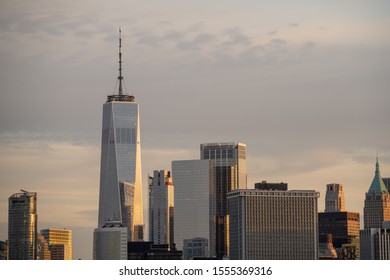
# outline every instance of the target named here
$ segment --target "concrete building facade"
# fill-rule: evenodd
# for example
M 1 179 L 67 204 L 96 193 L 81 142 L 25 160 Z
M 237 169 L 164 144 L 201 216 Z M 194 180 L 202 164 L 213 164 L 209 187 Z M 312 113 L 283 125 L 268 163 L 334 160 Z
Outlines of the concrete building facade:
M 252 189 L 245 190 L 235 190 L 227 194 L 228 202 L 230 229 L 230 259 L 245 260 L 313 260 L 318 259 L 319 242 L 318 229 L 318 201 L 319 193 L 314 191 L 271 191 Z

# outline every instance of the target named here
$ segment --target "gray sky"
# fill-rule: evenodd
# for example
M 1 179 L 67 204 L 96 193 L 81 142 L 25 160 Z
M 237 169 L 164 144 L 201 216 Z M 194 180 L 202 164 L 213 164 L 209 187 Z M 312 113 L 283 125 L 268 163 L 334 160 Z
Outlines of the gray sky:
M 114 90 L 117 76 L 118 28 L 122 26 L 123 72 L 127 89 L 140 104 L 143 177 L 155 169 L 170 169 L 171 160 L 199 158 L 199 143 L 239 141 L 247 144 L 249 186 L 260 180 L 289 182 L 289 189 L 314 189 L 320 192 L 319 210 L 323 212 L 326 184 L 335 182 L 344 184 L 347 210 L 363 213 L 364 196 L 374 175 L 375 158 L 378 153 L 383 177 L 390 177 L 390 36 L 390 3 L 386 0 L 304 1 L 212 0 L 118 1 L 0 0 L 0 240 L 7 240 L 7 225 L 8 197 L 22 188 L 38 192 L 39 228 L 56 227 L 73 229 L 74 258 L 92 258 L 92 232 L 97 223 L 102 105 Z

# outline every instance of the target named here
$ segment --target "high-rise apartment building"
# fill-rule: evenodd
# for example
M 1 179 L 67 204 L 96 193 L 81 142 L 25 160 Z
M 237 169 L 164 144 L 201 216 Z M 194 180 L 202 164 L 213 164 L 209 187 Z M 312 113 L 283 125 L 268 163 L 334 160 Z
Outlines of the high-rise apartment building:
M 317 218 L 319 192 L 307 190 L 279 191 L 273 191 L 253 189 L 238 189 L 227 194 L 228 202 L 230 229 L 230 259 L 243 260 L 313 260 L 318 259 L 319 242 L 318 227 L 318 216 Z
M 72 260 L 73 256 L 72 243 L 72 230 L 62 229 L 49 228 L 41 230 L 41 234 L 45 239 L 48 243 L 49 248 L 51 256 L 51 260 Z
M 215 169 L 214 162 L 210 160 L 179 160 L 177 161 L 172 161 L 172 172 L 173 184 L 175 187 L 174 203 L 175 207 L 175 242 L 178 250 L 183 250 L 184 240 L 188 239 L 201 238 L 207 239 L 209 257 L 215 257 Z
M 172 183 L 172 178 L 170 172 L 165 170 L 155 170 L 152 177 L 150 179 L 151 181 L 149 187 L 149 241 L 153 241 L 154 244 L 168 244 L 171 249 L 174 245 L 174 187 Z
M 37 224 L 37 193 L 22 190 L 22 193 L 16 193 L 9 197 L 8 229 L 9 260 L 33 260 L 37 259 L 37 245 L 38 241 Z
M 384 221 L 390 221 L 390 195 L 382 179 L 380 174 L 378 158 L 377 157 L 375 175 L 368 191 L 366 194 L 364 204 L 364 229 L 375 228 L 381 228 Z
M 327 184 L 327 188 L 325 200 L 325 212 L 341 212 L 346 211 L 345 208 L 345 200 L 344 196 L 343 185 L 341 184 L 331 183 L 333 184 Z
M 98 228 L 103 228 L 105 224 L 114 221 L 120 221 L 128 230 L 128 237 L 129 241 L 143 239 L 143 229 L 144 225 L 143 220 L 141 162 L 140 133 L 139 108 L 138 104 L 134 100 L 134 96 L 123 93 L 121 37 L 119 37 L 119 71 L 118 82 L 119 86 L 117 94 L 109 95 L 106 102 L 103 106 L 101 152 L 100 187 L 99 200 L 99 215 Z
M 227 212 L 227 193 L 236 189 L 247 189 L 246 154 L 246 144 L 231 142 L 229 143 L 208 143 L 200 145 L 200 155 L 201 159 L 213 160 L 215 165 L 216 189 L 216 240 L 214 241 L 216 245 L 216 257 L 219 259 L 223 258 L 229 255 L 229 224 Z

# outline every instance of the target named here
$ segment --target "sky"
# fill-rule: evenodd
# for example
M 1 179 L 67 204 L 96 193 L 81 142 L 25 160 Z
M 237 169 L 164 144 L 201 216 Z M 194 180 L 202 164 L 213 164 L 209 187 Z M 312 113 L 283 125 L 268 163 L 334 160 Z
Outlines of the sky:
M 223 0 L 108 1 L 0 0 L 0 240 L 7 240 L 8 197 L 22 189 L 38 193 L 38 229 L 51 227 L 72 229 L 74 258 L 92 259 L 92 230 L 97 226 L 102 108 L 108 94 L 114 93 L 118 74 L 118 28 L 122 27 L 123 75 L 127 92 L 135 96 L 140 108 L 142 168 L 146 200 L 146 175 L 156 169 L 171 169 L 171 160 L 198 159 L 200 143 L 219 142 L 241 142 L 247 145 L 248 188 L 260 181 L 287 182 L 290 189 L 308 189 L 320 192 L 319 211 L 323 211 L 327 183 L 341 183 L 344 187 L 347 210 L 363 213 L 364 197 L 374 176 L 376 158 L 378 154 L 382 177 L 390 177 L 390 35 L 390 2 L 386 0 L 301 0 L 295 1 Z

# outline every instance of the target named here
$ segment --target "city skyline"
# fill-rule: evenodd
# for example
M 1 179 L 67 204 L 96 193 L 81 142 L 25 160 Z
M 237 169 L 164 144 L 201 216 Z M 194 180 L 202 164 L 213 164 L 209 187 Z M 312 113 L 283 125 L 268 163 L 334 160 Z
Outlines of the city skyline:
M 124 76 L 129 93 L 135 94 L 140 105 L 144 203 L 146 199 L 147 174 L 156 169 L 170 169 L 171 160 L 199 159 L 199 144 L 231 141 L 247 143 L 248 188 L 252 188 L 256 181 L 287 182 L 291 189 L 313 189 L 320 192 L 319 211 L 324 211 L 326 184 L 337 183 L 344 185 L 346 210 L 362 214 L 365 195 L 369 188 L 375 171 L 375 158 L 378 153 L 382 177 L 390 177 L 389 84 L 388 80 L 390 39 L 386 35 L 390 20 L 389 2 L 383 1 L 309 1 L 268 3 L 221 1 L 189 1 L 185 4 L 179 1 L 140 3 L 133 1 L 118 1 L 117 5 L 101 2 L 68 3 L 61 1 L 4 1 L 0 2 L 0 35 L 2 39 L 0 57 L 0 240 L 7 240 L 7 198 L 22 189 L 38 193 L 39 230 L 51 227 L 72 229 L 74 258 L 92 258 L 92 231 L 96 226 L 98 206 L 102 104 L 114 90 L 113 78 L 117 75 L 117 29 L 122 25 L 124 56 Z

